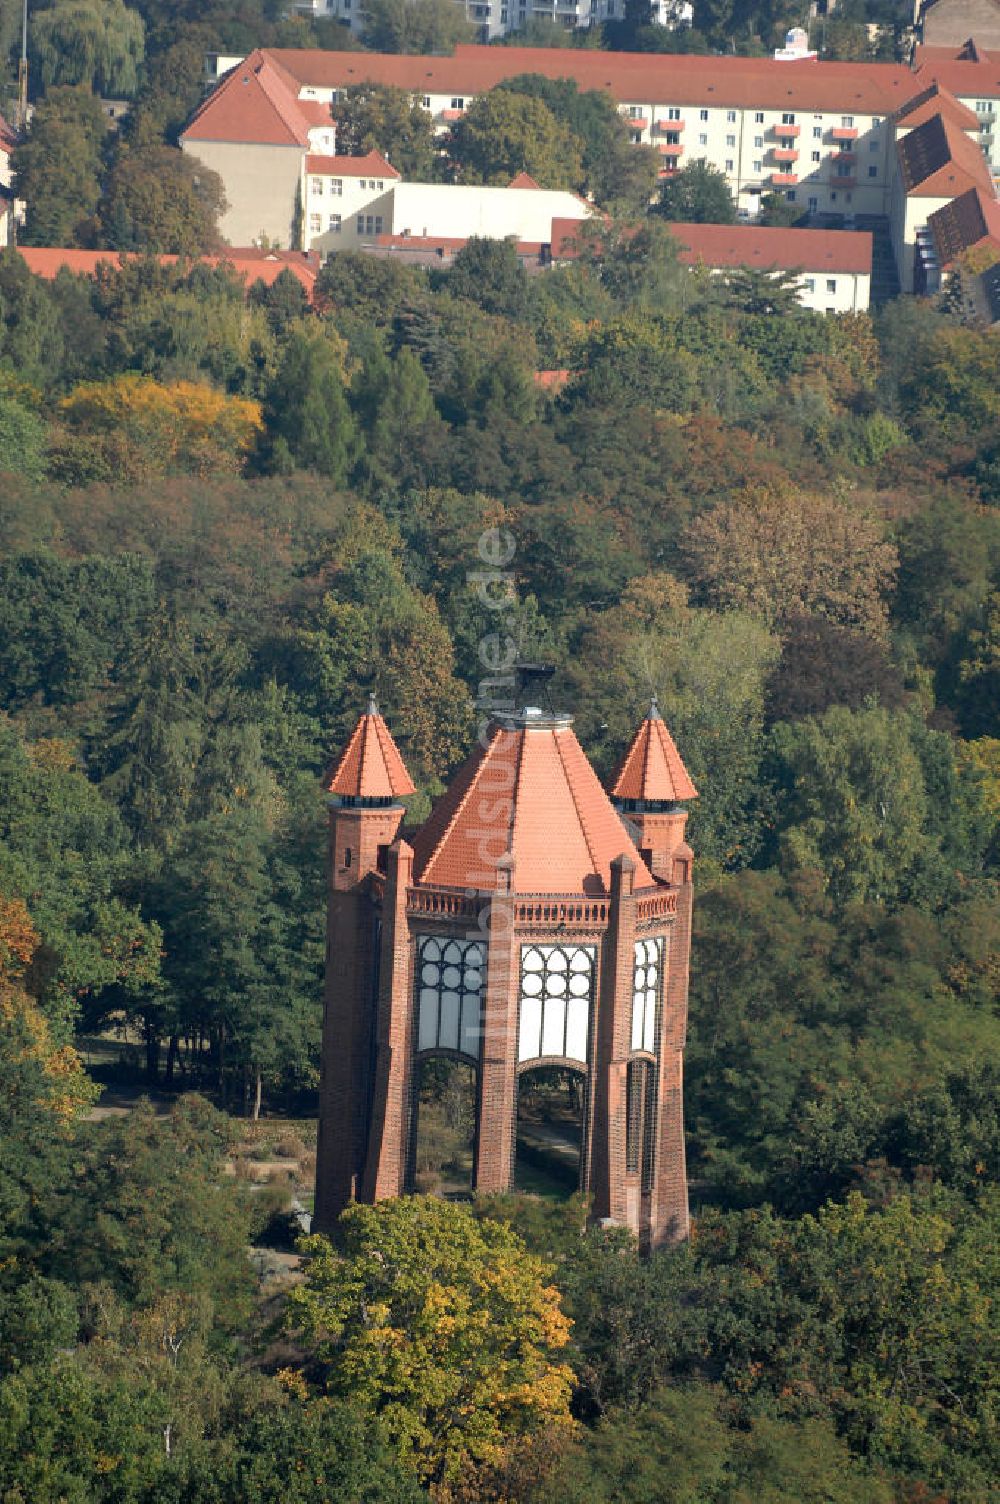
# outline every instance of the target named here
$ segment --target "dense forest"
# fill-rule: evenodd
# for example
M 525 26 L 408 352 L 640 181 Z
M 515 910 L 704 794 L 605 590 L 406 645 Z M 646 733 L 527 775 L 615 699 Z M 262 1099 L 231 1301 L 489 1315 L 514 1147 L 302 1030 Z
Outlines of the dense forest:
M 876 314 L 824 318 L 799 309 L 788 286 L 747 272 L 721 278 L 681 267 L 666 227 L 654 217 L 635 235 L 608 234 L 576 264 L 528 278 L 509 245 L 474 241 L 439 272 L 343 253 L 327 262 L 311 306 L 291 274 L 248 290 L 224 269 L 140 259 L 87 278 L 34 279 L 14 250 L 0 261 L 0 1498 L 43 1501 L 439 1500 L 985 1501 L 998 1476 L 997 1374 L 1000 704 L 1000 391 L 996 341 L 928 303 L 898 302 Z M 654 689 L 700 793 L 689 822 L 698 882 L 686 1093 L 695 1234 L 688 1246 L 639 1262 L 622 1234 L 585 1230 L 582 1203 L 513 1198 L 464 1206 L 421 1198 L 348 1216 L 339 1257 L 317 1243 L 291 1296 L 256 1277 L 245 1248 L 272 1237 L 286 1210 L 223 1169 L 246 1117 L 314 1112 L 323 953 L 324 812 L 318 777 L 374 689 L 420 788 L 408 817 L 418 822 L 473 739 L 481 670 L 477 540 L 492 525 L 516 539 L 508 628 L 520 651 L 556 664 L 556 693 L 600 772 L 608 774 Z M 175 1106 L 92 1122 L 93 1086 L 77 1047 L 97 1037 L 121 1040 L 122 1069 Z

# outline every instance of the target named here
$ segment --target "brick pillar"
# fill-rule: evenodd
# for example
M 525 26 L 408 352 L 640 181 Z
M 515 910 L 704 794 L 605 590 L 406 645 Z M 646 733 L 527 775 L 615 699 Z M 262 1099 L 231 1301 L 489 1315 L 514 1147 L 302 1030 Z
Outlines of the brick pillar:
M 487 976 L 479 1083 L 474 1187 L 484 1193 L 504 1192 L 512 1185 L 516 1121 L 516 1076 L 518 1009 L 520 974 L 520 947 L 514 934 L 513 858 L 505 854 L 496 864 L 496 889 L 491 898 L 489 911 Z
M 679 886 L 677 915 L 670 929 L 662 1024 L 658 1100 L 658 1129 L 654 1181 L 649 1212 L 648 1242 L 651 1248 L 681 1240 L 689 1234 L 689 1214 L 685 1151 L 683 1102 L 683 1052 L 686 1040 L 693 889 L 690 879 L 690 865 L 688 861 L 686 869 L 688 880 Z
M 611 863 L 611 892 L 608 927 L 604 941 L 595 1033 L 595 1057 L 591 1070 L 593 1097 L 593 1127 L 589 1181 L 593 1217 L 631 1226 L 638 1232 L 638 1203 L 630 1207 L 626 1192 L 626 1081 L 631 1029 L 635 930 L 634 861 L 624 853 Z
M 409 927 L 406 913 L 407 893 L 412 881 L 413 849 L 401 839 L 390 846 L 384 905 L 373 1099 L 367 1157 L 360 1198 L 369 1203 L 404 1193 L 411 1103 L 413 991 Z
M 365 1161 L 368 1111 L 371 1091 L 371 1050 L 377 1005 L 375 940 L 378 905 L 372 898 L 367 878 L 376 869 L 380 849 L 393 840 L 404 814 L 403 806 L 346 808 L 333 799 L 330 810 L 327 879 L 328 883 L 326 961 L 314 1227 L 318 1232 L 330 1232 L 343 1209 L 356 1196 Z

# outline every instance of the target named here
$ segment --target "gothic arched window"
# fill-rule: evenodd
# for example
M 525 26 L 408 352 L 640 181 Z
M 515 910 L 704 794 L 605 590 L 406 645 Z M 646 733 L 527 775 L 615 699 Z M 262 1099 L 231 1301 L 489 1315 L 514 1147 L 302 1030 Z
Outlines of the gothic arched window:
M 587 1060 L 596 948 L 587 946 L 531 945 L 522 947 L 518 1058 L 521 1062 L 539 1057 L 558 1056 L 585 1064 Z
M 627 1068 L 626 1089 L 626 1172 L 635 1174 L 641 1172 L 641 1187 L 644 1192 L 652 1188 L 655 1145 L 656 1069 L 652 1061 L 640 1058 L 630 1061 Z
M 482 943 L 446 937 L 422 936 L 417 942 L 418 1051 L 447 1048 L 479 1059 L 482 1028 L 482 1002 L 486 948 Z
M 658 1048 L 660 1000 L 662 990 L 664 937 L 636 940 L 634 950 L 633 995 L 631 1038 L 631 1050 L 654 1054 Z

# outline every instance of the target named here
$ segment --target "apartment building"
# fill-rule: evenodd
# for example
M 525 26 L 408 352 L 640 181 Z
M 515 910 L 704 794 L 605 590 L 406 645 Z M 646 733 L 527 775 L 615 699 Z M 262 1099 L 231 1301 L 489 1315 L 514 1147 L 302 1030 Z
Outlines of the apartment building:
M 599 25 L 606 20 L 623 19 L 625 11 L 625 0 L 454 0 L 464 9 L 467 19 L 476 27 L 480 42 L 487 42 L 523 29 L 531 21 L 545 21 L 568 30 Z M 291 8 L 299 14 L 312 18 L 336 20 L 360 36 L 366 27 L 363 0 L 296 0 Z M 690 0 L 652 0 L 653 22 L 668 28 L 691 24 L 694 15 Z
M 1000 178 L 1000 130 L 996 129 L 997 114 L 1000 103 L 1000 49 L 991 52 L 971 38 L 958 46 L 920 45 L 914 52 L 914 67 L 917 78 L 937 82 L 977 116 L 979 144 L 989 164 L 994 179 Z

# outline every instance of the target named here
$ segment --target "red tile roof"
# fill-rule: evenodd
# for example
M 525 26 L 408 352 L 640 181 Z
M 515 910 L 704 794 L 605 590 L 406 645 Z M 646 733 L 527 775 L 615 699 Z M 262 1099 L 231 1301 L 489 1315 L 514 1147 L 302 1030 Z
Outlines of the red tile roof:
M 947 269 L 965 252 L 980 247 L 988 247 L 1000 255 L 1000 203 L 977 187 L 952 200 L 930 215 L 927 222 L 933 236 L 939 265 L 943 269 Z
M 569 382 L 573 374 L 569 369 L 546 369 L 534 371 L 533 376 L 534 384 L 542 390 L 557 392 L 563 389 Z
M 660 714 L 654 697 L 649 713 L 640 725 L 613 781 L 611 792 L 614 798 L 674 803 L 698 797 L 697 790 L 689 776 L 674 742 Z
M 361 716 L 343 753 L 324 784 L 326 791 L 343 797 L 362 798 L 399 798 L 414 792 L 415 788 L 398 749 L 384 720 L 372 698 L 367 712 Z
M 508 78 L 525 73 L 576 80 L 581 89 L 607 90 L 617 101 L 816 110 L 844 110 L 887 115 L 913 95 L 915 88 L 910 70 L 898 64 L 814 61 L 780 62 L 767 58 L 606 52 L 590 50 L 460 45 L 452 57 L 279 49 L 267 53 L 303 85 L 333 89 L 363 82 L 390 84 L 416 93 L 466 97 L 486 91 Z
M 992 182 L 988 166 L 978 145 L 942 113 L 938 113 L 904 136 L 897 142 L 897 152 L 905 190 L 908 196 L 950 199 L 977 185 L 992 195 Z
M 309 145 L 309 128 L 319 123 L 332 123 L 328 105 L 298 100 L 298 85 L 272 53 L 258 49 L 231 71 L 200 107 L 182 134 L 180 139 L 193 142 L 203 140 L 304 147 Z
M 156 258 L 161 265 L 174 265 L 184 259 L 186 264 L 229 268 L 249 286 L 259 280 L 271 287 L 283 271 L 290 271 L 311 296 L 319 269 L 318 258 L 311 258 L 299 252 L 262 251 L 254 248 L 236 248 L 224 255 L 199 257 L 189 261 L 176 255 L 161 254 Z M 32 273 L 46 280 L 54 280 L 60 270 L 64 268 L 74 274 L 95 276 L 100 265 L 115 269 L 130 261 L 144 259 L 137 253 L 80 250 L 73 248 L 40 248 L 19 246 L 18 251 Z
M 917 46 L 913 60 L 916 78 L 922 82 L 937 80 L 957 96 L 967 98 L 975 97 L 994 98 L 1000 97 L 1000 57 L 979 47 L 970 39 L 960 47 Z
M 938 114 L 947 115 L 961 130 L 978 132 L 979 122 L 975 113 L 962 103 L 947 89 L 937 82 L 932 82 L 894 115 L 897 123 L 911 129 Z
M 511 188 L 521 189 L 538 190 L 540 186 L 526 171 L 520 170 L 507 186 Z
M 678 258 L 683 264 L 716 267 L 747 266 L 770 270 L 810 270 L 871 274 L 873 236 L 868 232 L 816 230 L 743 225 L 671 223 L 666 227 L 682 243 Z M 579 254 L 581 221 L 553 220 L 552 255 L 555 260 L 573 259 Z
M 566 719 L 545 718 L 538 724 L 492 725 L 484 746 L 478 746 L 413 839 L 416 880 L 428 884 L 488 890 L 496 887 L 498 861 L 505 856 L 513 859 L 513 891 L 522 893 L 602 895 L 610 891 L 610 864 L 624 852 L 636 864 L 635 887 L 653 887 L 654 882 Z
M 363 156 L 330 155 L 310 155 L 306 157 L 306 170 L 309 174 L 318 176 L 361 177 L 372 176 L 382 178 L 399 179 L 401 175 L 379 152 L 373 150 Z

